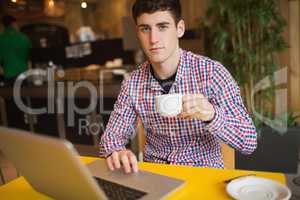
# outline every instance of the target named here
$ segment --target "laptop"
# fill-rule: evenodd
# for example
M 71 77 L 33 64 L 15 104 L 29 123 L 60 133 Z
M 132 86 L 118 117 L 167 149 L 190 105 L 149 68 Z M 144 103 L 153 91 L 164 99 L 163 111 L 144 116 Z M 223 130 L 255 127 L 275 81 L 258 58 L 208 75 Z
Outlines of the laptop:
M 91 200 L 106 199 L 161 199 L 178 189 L 184 185 L 184 181 L 169 177 L 140 170 L 138 173 L 125 174 L 122 169 L 115 171 L 110 171 L 106 165 L 106 161 L 101 159 L 97 160 L 86 166 L 80 161 L 79 156 L 72 144 L 68 141 L 19 130 L 4 127 L 0 127 L 0 149 L 8 160 L 10 160 L 31 185 L 36 190 L 58 200 L 77 200 L 87 199 Z

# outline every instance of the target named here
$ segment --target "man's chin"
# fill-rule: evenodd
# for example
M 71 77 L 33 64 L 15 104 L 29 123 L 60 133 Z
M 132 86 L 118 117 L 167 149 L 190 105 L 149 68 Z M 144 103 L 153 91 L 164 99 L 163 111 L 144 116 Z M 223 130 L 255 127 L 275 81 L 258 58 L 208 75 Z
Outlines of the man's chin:
M 154 64 L 159 64 L 163 62 L 164 60 L 162 56 L 151 56 L 147 58 L 150 60 L 149 61 Z

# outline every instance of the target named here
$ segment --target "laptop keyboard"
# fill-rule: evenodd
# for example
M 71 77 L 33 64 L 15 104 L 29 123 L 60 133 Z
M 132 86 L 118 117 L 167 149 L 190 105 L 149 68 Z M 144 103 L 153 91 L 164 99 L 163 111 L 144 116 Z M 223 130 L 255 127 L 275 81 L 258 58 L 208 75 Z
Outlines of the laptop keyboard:
M 101 188 L 105 193 L 107 197 L 111 200 L 134 200 L 142 198 L 143 196 L 147 194 L 148 193 L 131 188 L 125 186 L 112 182 L 102 179 L 98 177 L 94 177 L 97 182 Z

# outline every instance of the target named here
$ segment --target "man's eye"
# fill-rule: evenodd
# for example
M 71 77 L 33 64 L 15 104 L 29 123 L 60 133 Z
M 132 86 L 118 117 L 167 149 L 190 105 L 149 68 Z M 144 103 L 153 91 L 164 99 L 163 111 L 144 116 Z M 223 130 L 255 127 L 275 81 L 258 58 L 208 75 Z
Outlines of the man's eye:
M 139 30 L 142 32 L 149 32 L 150 30 L 150 28 L 148 27 L 143 27 Z
M 162 31 L 166 30 L 168 27 L 169 26 L 162 25 L 164 26 L 159 26 L 159 30 Z

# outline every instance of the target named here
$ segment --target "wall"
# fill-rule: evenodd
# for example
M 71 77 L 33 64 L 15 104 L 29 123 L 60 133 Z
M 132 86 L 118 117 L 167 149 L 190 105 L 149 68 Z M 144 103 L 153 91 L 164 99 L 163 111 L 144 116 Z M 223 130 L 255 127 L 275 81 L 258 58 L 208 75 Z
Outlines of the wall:
M 288 49 L 281 53 L 279 56 L 281 67 L 288 67 L 288 82 L 287 86 L 288 90 L 288 97 L 287 101 L 289 109 L 297 113 L 300 113 L 300 34 L 299 36 L 300 28 L 300 2 L 296 0 L 291 0 L 287 2 L 286 0 L 279 0 L 280 10 L 281 14 L 286 19 L 287 25 L 285 30 L 283 36 L 288 45 Z M 298 120 L 300 124 L 300 119 L 298 119 Z
M 95 23 L 97 29 L 102 31 L 106 36 L 110 38 L 121 37 L 122 33 L 122 28 L 121 23 L 122 17 L 127 15 L 127 12 L 125 8 L 126 6 L 126 1 L 122 0 L 111 0 L 109 1 L 100 1 L 98 4 L 96 9 L 94 13 Z
M 183 17 L 185 21 L 186 25 L 189 29 L 193 29 L 197 28 L 199 22 L 201 17 L 202 17 L 205 15 L 205 11 L 207 6 L 207 0 L 181 0 L 182 5 L 182 9 Z
M 82 15 L 81 8 L 77 3 L 65 3 L 65 10 L 64 23 L 65 25 L 68 29 L 70 33 L 74 36 L 74 34 L 83 24 L 83 19 Z

